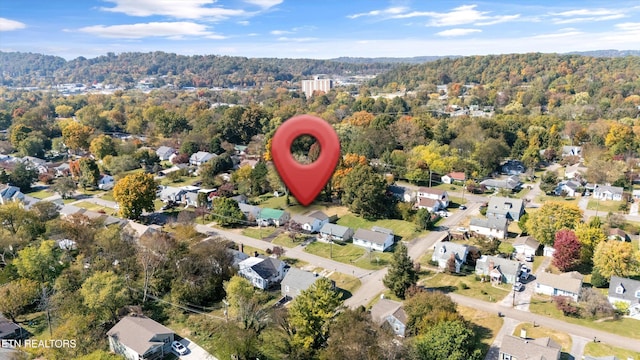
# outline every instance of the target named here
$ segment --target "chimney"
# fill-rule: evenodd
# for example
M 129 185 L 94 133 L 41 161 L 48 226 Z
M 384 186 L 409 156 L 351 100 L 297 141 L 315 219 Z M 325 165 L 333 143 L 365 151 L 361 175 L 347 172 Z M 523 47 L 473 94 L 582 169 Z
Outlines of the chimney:
M 243 253 L 244 253 L 244 244 L 242 243 L 240 243 L 239 247 L 239 251 Z
M 254 251 L 254 257 L 258 257 L 259 255 L 260 254 L 256 251 Z
M 488 267 L 489 272 L 493 271 L 494 267 L 494 263 L 493 261 L 489 261 L 489 269 Z
M 523 339 L 527 339 L 527 330 L 523 328 L 522 330 L 521 328 L 520 337 Z

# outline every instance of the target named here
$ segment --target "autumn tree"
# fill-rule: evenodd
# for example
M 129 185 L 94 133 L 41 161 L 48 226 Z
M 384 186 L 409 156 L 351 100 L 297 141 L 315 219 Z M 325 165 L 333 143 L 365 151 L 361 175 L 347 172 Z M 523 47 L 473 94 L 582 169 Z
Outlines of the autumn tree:
M 85 150 L 89 148 L 90 137 L 95 129 L 79 123 L 74 121 L 69 121 L 66 126 L 62 128 L 62 135 L 64 143 L 68 148 L 74 151 Z
M 16 317 L 22 314 L 28 306 L 33 304 L 37 300 L 39 291 L 38 282 L 26 278 L 22 278 L 17 280 L 12 281 L 0 286 L 0 312 L 11 319 L 11 321 L 16 322 Z
M 577 238 L 576 234 L 572 230 L 562 229 L 556 233 L 553 248 L 554 246 L 555 251 L 553 255 L 553 259 L 552 264 L 560 270 L 564 272 L 574 269 L 580 262 L 581 252 L 581 245 Z
M 266 293 L 258 292 L 248 280 L 239 276 L 233 276 L 230 280 L 224 283 L 224 287 L 229 305 L 229 316 L 236 319 L 240 323 L 242 328 L 246 330 L 252 330 L 258 333 L 264 329 L 268 325 L 269 313 L 265 305 L 267 298 Z
M 18 252 L 18 256 L 13 262 L 18 274 L 22 277 L 30 279 L 42 283 L 53 281 L 59 273 L 61 268 L 58 258 L 59 258 L 54 240 L 43 241 L 38 245 L 31 245 Z
M 412 260 L 408 255 L 407 247 L 400 241 L 396 246 L 393 256 L 390 263 L 389 269 L 383 280 L 384 285 L 392 291 L 397 296 L 404 299 L 406 290 L 411 286 L 415 285 L 417 281 L 417 277 Z
M 526 225 L 527 233 L 531 235 L 545 245 L 553 245 L 556 232 L 562 229 L 574 229 L 582 218 L 582 211 L 575 205 L 556 202 L 546 202 L 538 211 L 530 213 Z
M 603 241 L 598 244 L 595 249 L 593 260 L 594 267 L 598 269 L 599 273 L 606 278 L 613 276 L 626 277 L 638 271 L 638 256 L 634 252 L 632 243 L 617 241 Z
M 61 177 L 56 180 L 54 184 L 50 187 L 53 191 L 59 194 L 62 198 L 62 199 L 66 199 L 74 193 L 77 187 L 76 182 L 70 177 Z
M 290 323 L 293 329 L 293 344 L 301 348 L 311 350 L 318 349 L 326 343 L 328 337 L 330 321 L 335 317 L 343 302 L 339 293 L 335 291 L 332 281 L 326 278 L 321 277 L 309 288 L 296 297 L 289 310 L 290 318 Z
M 87 158 L 83 158 L 79 160 L 79 165 L 80 175 L 78 179 L 79 184 L 83 189 L 92 188 L 96 188 L 99 180 L 100 180 L 100 171 L 98 166 L 94 159 Z
M 113 190 L 113 195 L 115 200 L 119 205 L 120 209 L 120 213 L 123 217 L 131 219 L 138 219 L 144 210 L 151 212 L 155 210 L 154 201 L 156 197 L 157 184 L 152 174 L 138 173 L 134 173 L 126 176 L 117 182 Z
M 32 184 L 36 181 L 38 174 L 37 170 L 31 168 L 26 164 L 22 162 L 19 162 L 12 171 L 9 175 L 9 183 L 14 186 L 17 186 L 23 192 L 28 192 L 31 188 Z
M 89 148 L 91 153 L 98 159 L 102 159 L 108 155 L 117 155 L 116 148 L 116 144 L 111 136 L 106 135 L 102 134 L 94 138 L 91 142 Z
M 462 317 L 458 314 L 456 303 L 448 296 L 442 292 L 434 291 L 426 291 L 418 289 L 408 296 L 404 303 L 404 308 L 407 315 L 407 335 L 417 336 L 425 334 L 438 323 L 444 321 L 451 321 L 462 320 Z
M 457 321 L 444 321 L 435 325 L 423 335 L 415 339 L 415 349 L 417 354 L 417 358 L 424 360 L 479 360 L 483 359 L 480 341 L 468 323 L 459 320 Z
M 370 166 L 366 165 L 357 165 L 345 178 L 343 184 L 344 188 L 344 192 L 342 196 L 342 203 L 348 207 L 351 211 L 366 218 L 379 218 L 388 214 L 392 200 L 386 196 L 386 190 L 387 186 L 384 180 L 380 175 L 376 174 Z
M 590 224 L 578 224 L 575 229 L 575 233 L 581 245 L 581 262 L 585 264 L 592 264 L 593 260 L 594 250 L 601 242 L 606 241 L 606 236 L 603 230 L 598 226 L 593 226 Z
M 167 234 L 161 233 L 155 233 L 140 238 L 138 247 L 136 253 L 136 259 L 142 271 L 143 293 L 142 301 L 146 302 L 149 292 L 153 292 L 158 289 L 156 276 L 166 265 L 170 259 L 170 255 L 176 250 L 178 245 L 175 239 Z
M 66 105 L 62 104 L 64 105 L 59 105 L 55 107 L 55 111 L 58 116 L 63 118 L 67 118 L 71 116 L 72 115 L 74 111 L 73 107 Z
M 85 306 L 91 310 L 97 313 L 98 317 L 103 321 L 113 321 L 117 319 L 117 310 L 127 303 L 128 297 L 125 284 L 123 279 L 112 272 L 97 272 L 85 280 L 80 290 Z
M 624 154 L 631 150 L 635 148 L 634 144 L 635 140 L 635 136 L 631 127 L 627 125 L 620 123 L 613 123 L 610 128 L 608 133 L 605 139 L 605 145 L 610 151 L 612 155 Z

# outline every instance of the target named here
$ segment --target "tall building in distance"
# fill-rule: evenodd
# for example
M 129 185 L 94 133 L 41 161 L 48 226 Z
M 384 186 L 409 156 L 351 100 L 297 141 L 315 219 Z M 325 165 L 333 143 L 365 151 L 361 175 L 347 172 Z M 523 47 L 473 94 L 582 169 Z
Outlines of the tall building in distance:
M 322 91 L 326 93 L 330 91 L 333 86 L 333 80 L 321 78 L 321 75 L 316 75 L 313 80 L 301 80 L 301 87 L 307 98 L 309 98 L 313 95 L 314 91 Z

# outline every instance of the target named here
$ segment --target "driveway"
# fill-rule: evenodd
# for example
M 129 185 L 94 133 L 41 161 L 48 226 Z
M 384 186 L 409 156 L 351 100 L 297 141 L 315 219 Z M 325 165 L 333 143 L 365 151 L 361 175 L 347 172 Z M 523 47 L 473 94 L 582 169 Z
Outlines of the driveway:
M 202 348 L 187 338 L 184 338 L 179 342 L 189 349 L 189 352 L 185 355 L 179 357 L 179 359 L 192 360 L 218 360 L 217 358 L 210 354 Z

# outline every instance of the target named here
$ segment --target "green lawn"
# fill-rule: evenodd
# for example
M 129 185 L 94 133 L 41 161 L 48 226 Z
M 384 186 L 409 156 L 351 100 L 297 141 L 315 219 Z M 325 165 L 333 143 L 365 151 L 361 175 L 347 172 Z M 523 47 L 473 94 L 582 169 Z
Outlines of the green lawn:
M 111 208 L 98 205 L 97 204 L 85 201 L 81 201 L 74 204 L 75 206 L 89 210 L 98 212 L 101 210 L 105 212 L 107 214 L 113 214 L 117 212 L 117 210 Z
M 355 230 L 359 228 L 370 229 L 374 226 L 377 226 L 393 230 L 397 241 L 399 236 L 402 240 L 408 241 L 421 235 L 426 234 L 426 231 L 417 231 L 415 224 L 403 220 L 391 219 L 387 219 L 372 221 L 370 221 L 354 215 L 349 214 L 341 217 L 336 223 L 340 225 L 349 227 Z
M 273 239 L 272 243 L 286 248 L 293 248 L 301 244 L 299 241 L 295 242 L 290 238 L 288 234 L 281 234 L 277 236 L 277 237 Z
M 589 355 L 593 357 L 603 357 L 612 355 L 622 360 L 625 359 L 640 359 L 640 353 L 624 349 L 614 347 L 606 344 L 590 342 L 586 344 L 584 351 L 584 355 Z
M 464 276 L 460 275 L 453 275 L 442 273 L 437 273 L 436 275 L 425 277 L 420 283 L 428 288 L 441 291 L 446 293 L 453 292 L 463 295 L 480 299 L 485 301 L 496 302 L 501 300 L 508 295 L 511 289 L 511 285 L 505 284 L 494 286 L 487 282 L 475 281 L 475 274 L 468 275 Z M 464 288 L 466 284 L 467 289 Z
M 346 244 L 342 245 L 336 243 L 332 244 L 316 241 L 306 246 L 305 251 L 322 257 L 334 259 L 333 260 L 345 263 L 350 263 L 354 262 L 364 255 L 367 251 L 363 248 L 352 244 Z
M 587 206 L 587 209 L 601 211 L 603 215 L 610 212 L 613 213 L 618 213 L 620 205 L 624 203 L 621 201 L 609 201 L 593 199 L 590 199 Z
M 350 275 L 344 274 L 338 272 L 334 272 L 328 277 L 336 282 L 336 287 L 340 288 L 340 289 L 344 290 L 346 296 L 349 296 L 355 292 L 361 285 L 361 281 L 356 277 Z M 343 295 L 343 300 L 347 299 Z
M 202 179 L 198 176 L 182 176 L 177 180 L 179 181 L 173 181 L 166 177 L 162 178 L 160 181 L 160 185 L 179 187 L 191 185 Z
M 560 196 L 541 195 L 537 197 L 535 201 L 538 203 L 543 204 L 547 202 L 559 202 L 563 203 L 572 204 L 578 206 L 578 205 L 580 198 L 578 197 L 568 198 L 564 198 Z M 531 210 L 527 209 L 527 213 Z
M 269 236 L 274 233 L 276 229 L 273 227 L 260 227 L 262 228 L 254 227 L 250 227 L 242 230 L 242 234 L 246 236 L 258 239 L 261 239 Z
M 518 337 L 520 337 L 522 329 L 526 330 L 526 334 L 527 338 L 534 339 L 545 337 L 549 337 L 559 344 L 562 348 L 562 353 L 567 353 L 571 351 L 572 344 L 572 340 L 569 334 L 561 332 L 551 329 L 543 327 L 537 326 L 534 327 L 532 323 L 520 323 L 515 329 L 512 335 Z
M 355 262 L 354 265 L 364 269 L 377 270 L 388 266 L 394 254 L 390 252 L 382 252 L 374 251 L 370 253 L 367 253 Z
M 474 329 L 474 333 L 478 334 L 481 340 L 483 353 L 485 356 L 503 324 L 503 318 L 499 317 L 494 313 L 489 313 L 472 308 L 458 305 L 457 308 L 459 314 L 463 316 L 463 318 L 471 323 Z
M 459 205 L 468 203 L 467 202 L 467 200 L 462 198 L 463 197 L 449 196 L 450 203 L 449 208 L 449 209 L 453 209 L 458 208 Z
M 30 192 L 26 194 L 26 195 L 39 199 L 43 199 L 51 196 L 55 194 L 56 193 L 51 192 L 47 189 L 41 189 L 41 190 Z
M 329 216 L 336 215 L 341 216 L 348 213 L 347 208 L 342 206 L 327 205 L 322 203 L 313 203 L 310 205 L 305 207 L 300 205 L 293 196 L 289 196 L 290 202 L 290 206 L 286 205 L 286 196 L 275 197 L 268 195 L 264 195 L 256 199 L 260 202 L 259 206 L 264 208 L 283 209 L 292 214 L 301 214 L 316 210 L 322 211 Z
M 615 320 L 600 321 L 596 322 L 590 319 L 583 319 L 564 316 L 561 311 L 557 309 L 551 300 L 551 297 L 534 294 L 531 299 L 530 310 L 531 312 L 559 319 L 563 321 L 580 325 L 632 338 L 640 339 L 640 334 L 637 330 L 640 326 L 640 321 L 628 318 L 622 318 Z
M 115 200 L 113 196 L 113 192 L 112 191 L 108 191 L 102 195 L 101 198 L 102 199 L 110 201 L 114 201 L 115 203 Z

